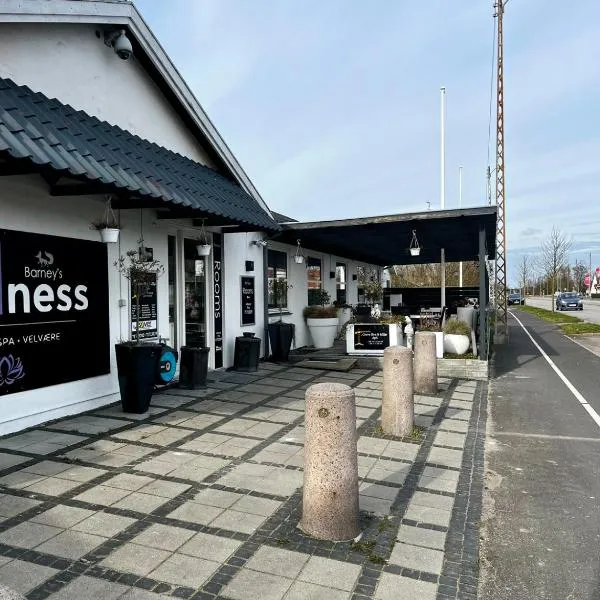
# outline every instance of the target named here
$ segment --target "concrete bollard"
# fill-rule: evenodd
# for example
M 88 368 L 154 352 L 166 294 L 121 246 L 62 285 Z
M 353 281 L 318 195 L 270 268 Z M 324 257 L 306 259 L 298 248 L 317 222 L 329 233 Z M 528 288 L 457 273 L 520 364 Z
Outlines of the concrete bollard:
M 384 349 L 383 370 L 383 387 L 381 423 L 384 433 L 396 436 L 407 436 L 412 433 L 414 422 L 414 387 L 412 350 L 401 346 L 391 346 Z
M 415 334 L 414 351 L 414 392 L 421 394 L 436 394 L 438 389 L 437 380 L 436 335 L 432 332 L 418 332 Z
M 306 392 L 305 422 L 304 479 L 302 516 L 299 526 L 304 533 L 318 539 L 341 541 L 354 539 L 360 533 L 359 514 L 356 414 L 354 391 L 347 385 L 336 383 L 321 383 L 310 386 Z

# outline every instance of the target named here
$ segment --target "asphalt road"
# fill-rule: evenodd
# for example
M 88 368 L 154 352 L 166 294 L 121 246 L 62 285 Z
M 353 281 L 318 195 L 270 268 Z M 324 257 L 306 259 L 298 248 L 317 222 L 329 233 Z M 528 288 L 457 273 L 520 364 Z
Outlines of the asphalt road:
M 569 311 L 564 313 L 581 318 L 586 321 L 600 324 L 600 301 L 584 298 L 583 301 L 584 307 L 582 311 Z M 536 307 L 543 308 L 549 310 L 553 309 L 550 297 L 532 297 L 528 296 L 526 299 L 526 304 Z
M 600 594 L 600 428 L 576 397 L 577 392 L 600 414 L 600 359 L 558 332 L 555 327 L 525 313 L 517 312 L 517 316 L 549 358 L 574 387 L 575 394 L 551 367 L 514 317 L 510 316 L 509 344 L 496 349 L 493 364 L 495 377 L 490 383 L 490 415 L 488 437 L 486 444 L 486 492 L 481 554 L 481 600 L 599 600 Z

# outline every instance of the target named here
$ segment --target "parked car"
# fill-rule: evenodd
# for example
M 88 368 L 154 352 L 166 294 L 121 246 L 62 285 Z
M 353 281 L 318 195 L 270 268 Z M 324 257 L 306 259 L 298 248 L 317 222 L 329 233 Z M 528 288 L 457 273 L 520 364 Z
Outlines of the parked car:
M 507 302 L 509 306 L 512 305 L 524 305 L 525 303 L 525 299 L 521 297 L 520 291 L 515 293 L 510 293 L 507 298 Z
M 561 311 L 564 310 L 583 310 L 583 302 L 578 293 L 574 292 L 563 292 L 558 295 L 556 299 L 556 309 Z

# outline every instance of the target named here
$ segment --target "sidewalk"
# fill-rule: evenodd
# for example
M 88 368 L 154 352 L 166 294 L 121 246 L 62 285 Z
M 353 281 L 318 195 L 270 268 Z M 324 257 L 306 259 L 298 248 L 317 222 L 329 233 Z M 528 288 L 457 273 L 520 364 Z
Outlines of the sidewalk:
M 423 429 L 419 440 L 384 439 L 379 430 L 382 372 L 355 369 L 345 374 L 264 363 L 257 374 L 215 373 L 207 390 L 189 392 L 175 389 L 155 396 L 146 415 L 126 415 L 116 405 L 0 439 L 0 581 L 33 599 L 103 599 L 156 600 L 167 597 L 202 599 L 227 598 L 243 600 L 358 599 L 400 600 L 473 599 L 477 597 L 479 523 L 481 507 L 487 384 L 443 379 L 437 396 L 416 396 L 416 423 Z M 362 538 L 358 543 L 317 541 L 303 536 L 296 527 L 301 515 L 304 392 L 309 385 L 324 381 L 345 382 L 356 390 Z

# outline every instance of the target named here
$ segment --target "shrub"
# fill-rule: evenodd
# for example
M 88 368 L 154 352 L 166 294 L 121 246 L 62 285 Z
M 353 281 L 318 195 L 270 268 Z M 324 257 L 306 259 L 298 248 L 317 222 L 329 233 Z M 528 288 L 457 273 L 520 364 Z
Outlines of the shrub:
M 471 333 L 471 329 L 469 325 L 457 319 L 452 319 L 447 321 L 444 327 L 444 333 L 451 335 L 464 335 L 470 337 Z
M 305 307 L 303 311 L 303 315 L 305 319 L 310 318 L 337 318 L 337 308 L 334 306 L 320 306 L 316 305 L 314 306 L 309 306 Z

